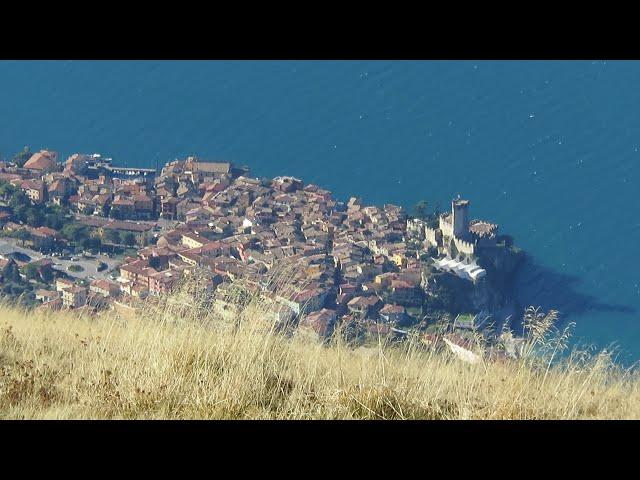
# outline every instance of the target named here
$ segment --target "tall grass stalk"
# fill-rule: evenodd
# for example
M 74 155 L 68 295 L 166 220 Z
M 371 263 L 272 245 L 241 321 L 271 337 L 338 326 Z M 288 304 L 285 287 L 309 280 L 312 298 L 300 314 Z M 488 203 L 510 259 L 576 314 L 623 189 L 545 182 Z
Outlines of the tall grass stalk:
M 203 279 L 195 276 L 169 297 L 142 301 L 131 316 L 112 310 L 90 317 L 70 311 L 29 310 L 15 305 L 0 304 L 0 418 L 125 418 L 304 419 L 640 419 L 640 383 L 636 369 L 621 369 L 606 351 L 594 356 L 581 351 L 566 351 L 570 329 L 555 331 L 556 313 L 530 309 L 525 313 L 525 342 L 517 359 L 496 354 L 480 337 L 473 348 L 483 359 L 477 364 L 465 363 L 440 343 L 426 344 L 418 334 L 399 344 L 379 335 L 372 344 L 356 347 L 343 337 L 341 327 L 329 342 L 320 343 L 294 330 L 292 325 L 276 321 L 279 305 L 260 296 L 254 287 L 238 282 L 226 290 L 224 308 L 213 307 Z M 296 293 L 280 275 L 268 279 L 267 286 L 284 296 Z

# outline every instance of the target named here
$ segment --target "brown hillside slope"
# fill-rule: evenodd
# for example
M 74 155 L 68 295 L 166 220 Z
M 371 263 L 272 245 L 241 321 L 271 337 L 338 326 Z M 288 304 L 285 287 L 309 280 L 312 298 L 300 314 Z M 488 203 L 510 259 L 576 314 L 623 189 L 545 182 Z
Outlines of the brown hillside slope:
M 24 312 L 7 305 L 0 306 L 0 418 L 97 418 L 348 419 L 520 419 L 640 418 L 639 376 L 613 368 L 605 355 L 581 362 L 576 360 L 547 368 L 545 363 L 527 358 L 515 361 L 466 364 L 447 351 L 431 351 L 411 341 L 402 345 L 352 349 L 338 342 L 325 347 L 299 337 L 287 338 L 269 332 L 262 307 L 253 302 L 236 314 L 230 325 L 209 313 L 198 312 L 192 303 L 176 300 L 149 310 L 135 318 L 121 318 L 114 311 L 95 318 L 79 318 L 70 313 Z

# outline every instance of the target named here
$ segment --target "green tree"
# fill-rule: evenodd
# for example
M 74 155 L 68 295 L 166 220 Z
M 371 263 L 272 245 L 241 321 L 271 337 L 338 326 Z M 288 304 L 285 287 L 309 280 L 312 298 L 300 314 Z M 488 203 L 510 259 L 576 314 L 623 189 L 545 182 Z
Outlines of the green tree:
M 110 230 L 112 229 L 105 231 L 104 238 L 109 242 L 115 244 L 119 244 L 121 243 L 120 234 L 117 230 Z
M 44 225 L 55 230 L 60 230 L 66 225 L 67 221 L 63 214 L 57 213 L 46 213 L 45 217 Z
M 24 165 L 32 155 L 32 153 L 30 150 L 28 146 L 25 146 L 22 151 L 18 153 L 14 156 L 12 160 L 18 167 L 22 168 Z
M 12 210 L 15 218 L 19 221 L 22 222 L 26 222 L 26 215 L 30 208 L 24 205 L 18 205 L 14 207 L 12 207 Z
M 16 193 L 16 187 L 15 187 L 9 183 L 4 181 L 0 181 L 0 196 L 4 198 L 8 198 L 12 196 Z
M 21 280 L 20 273 L 16 263 L 11 260 L 5 268 L 3 274 L 5 282 L 20 282 Z
M 23 266 L 22 270 L 28 281 L 29 280 L 33 279 L 37 280 L 40 280 L 40 276 L 38 267 L 36 265 L 30 264 L 26 264 L 28 265 Z
M 11 194 L 9 201 L 9 205 L 13 208 L 22 206 L 26 207 L 31 206 L 31 202 L 25 193 L 21 190 L 15 189 Z
M 76 223 L 68 223 L 63 226 L 62 231 L 63 235 L 66 239 L 75 243 L 79 243 L 83 241 L 89 237 L 88 229 L 84 226 Z
M 70 223 L 70 219 L 66 217 L 67 211 L 63 208 L 59 206 L 55 205 L 46 205 L 44 212 L 44 225 L 55 230 L 61 231 L 66 224 Z
M 133 247 L 136 243 L 136 238 L 134 234 L 130 232 L 128 232 L 124 235 L 123 240 L 124 244 L 129 247 Z
M 12 296 L 17 297 L 29 291 L 30 290 L 29 285 L 30 284 L 19 283 L 21 284 L 11 284 L 10 288 L 10 292 Z
M 31 235 L 28 230 L 23 229 L 16 231 L 13 235 L 14 237 L 22 242 L 22 246 L 24 247 L 27 240 L 31 239 Z
M 50 284 L 54 281 L 54 276 L 53 269 L 51 268 L 42 268 L 40 272 L 40 276 L 41 280 L 45 283 Z
M 45 216 L 40 208 L 29 208 L 26 213 L 26 222 L 29 226 L 34 227 L 38 227 L 42 226 L 45 222 Z
M 102 241 L 98 238 L 94 238 L 88 237 L 90 238 L 87 238 L 82 241 L 82 245 L 85 250 L 95 250 L 100 251 L 102 247 Z
M 417 218 L 422 219 L 426 219 L 428 215 L 428 203 L 424 200 L 420 200 L 414 207 L 414 213 Z

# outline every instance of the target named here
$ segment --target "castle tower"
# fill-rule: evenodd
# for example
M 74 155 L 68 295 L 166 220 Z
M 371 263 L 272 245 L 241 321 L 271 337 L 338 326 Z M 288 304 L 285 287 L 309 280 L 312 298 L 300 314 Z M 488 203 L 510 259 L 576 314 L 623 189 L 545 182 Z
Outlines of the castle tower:
M 453 234 L 455 237 L 464 238 L 468 236 L 468 213 L 469 201 L 458 198 L 452 201 L 452 212 Z

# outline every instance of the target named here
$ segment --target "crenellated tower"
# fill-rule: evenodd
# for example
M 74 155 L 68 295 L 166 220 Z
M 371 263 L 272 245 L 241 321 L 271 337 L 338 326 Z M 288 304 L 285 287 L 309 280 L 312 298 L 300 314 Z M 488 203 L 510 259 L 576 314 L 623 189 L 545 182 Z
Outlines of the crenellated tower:
M 468 237 L 469 219 L 468 215 L 469 201 L 458 198 L 452 201 L 452 213 L 453 235 L 458 238 L 464 238 Z

